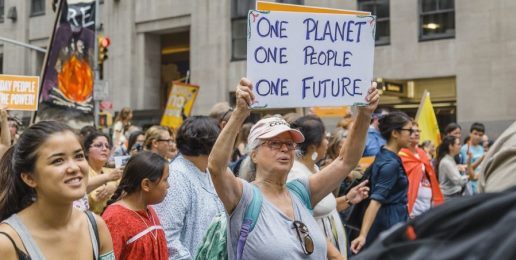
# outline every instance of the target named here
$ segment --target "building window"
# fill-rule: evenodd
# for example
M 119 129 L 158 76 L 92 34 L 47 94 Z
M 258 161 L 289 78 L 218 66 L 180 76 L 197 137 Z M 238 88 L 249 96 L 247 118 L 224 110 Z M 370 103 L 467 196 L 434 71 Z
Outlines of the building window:
M 3 54 L 0 54 L 0 74 L 3 74 Z
M 231 20 L 232 54 L 232 60 L 245 60 L 247 52 L 247 14 L 250 9 L 255 9 L 255 0 L 232 0 L 231 5 Z
M 358 3 L 358 10 L 370 12 L 377 17 L 376 24 L 376 30 L 375 41 L 376 45 L 388 45 L 390 42 L 390 19 L 389 0 L 358 0 L 357 5 Z
M 31 7 L 30 12 L 31 16 L 45 15 L 45 0 L 31 0 Z
M 420 14 L 419 25 L 419 41 L 449 38 L 455 37 L 455 19 L 454 0 L 419 0 L 419 10 Z
M 0 23 L 3 23 L 4 22 L 5 12 L 5 0 L 0 0 Z

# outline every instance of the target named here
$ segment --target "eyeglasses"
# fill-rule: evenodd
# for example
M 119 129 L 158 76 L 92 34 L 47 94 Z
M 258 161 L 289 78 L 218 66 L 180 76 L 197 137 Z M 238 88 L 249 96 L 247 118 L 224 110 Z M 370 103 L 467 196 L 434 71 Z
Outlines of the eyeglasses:
M 92 147 L 99 149 L 105 148 L 109 150 L 112 147 L 107 143 L 95 143 L 97 144 L 92 144 Z
M 411 135 L 416 132 L 418 133 L 422 132 L 419 130 L 415 130 L 411 128 L 401 128 L 397 130 L 402 131 L 409 131 L 410 136 Z
M 174 140 L 172 139 L 157 139 L 158 142 L 168 142 L 169 144 L 174 143 Z
M 295 228 L 304 253 L 306 254 L 304 255 L 310 255 L 313 253 L 314 249 L 314 244 L 309 232 L 309 231 L 306 225 L 300 221 L 295 220 L 293 223 L 294 228 Z
M 264 144 L 268 146 L 271 149 L 275 150 L 279 150 L 285 145 L 289 151 L 295 150 L 297 146 L 297 144 L 292 141 L 287 141 L 271 140 L 267 140 L 263 142 L 262 145 Z

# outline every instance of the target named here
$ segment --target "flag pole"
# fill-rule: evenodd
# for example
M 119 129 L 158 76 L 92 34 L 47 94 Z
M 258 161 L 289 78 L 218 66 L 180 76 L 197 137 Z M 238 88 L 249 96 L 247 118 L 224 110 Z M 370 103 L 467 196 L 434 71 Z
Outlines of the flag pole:
M 416 115 L 415 120 L 418 121 L 422 108 L 424 104 L 425 98 L 426 100 L 427 95 L 429 95 L 429 92 L 425 89 L 422 96 L 418 109 Z

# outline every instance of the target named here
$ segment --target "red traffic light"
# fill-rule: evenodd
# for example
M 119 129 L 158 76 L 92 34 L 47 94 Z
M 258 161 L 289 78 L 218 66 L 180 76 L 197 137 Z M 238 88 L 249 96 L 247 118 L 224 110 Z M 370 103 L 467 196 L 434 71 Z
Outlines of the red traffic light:
M 100 37 L 99 42 L 102 47 L 106 48 L 110 45 L 111 41 L 108 37 Z

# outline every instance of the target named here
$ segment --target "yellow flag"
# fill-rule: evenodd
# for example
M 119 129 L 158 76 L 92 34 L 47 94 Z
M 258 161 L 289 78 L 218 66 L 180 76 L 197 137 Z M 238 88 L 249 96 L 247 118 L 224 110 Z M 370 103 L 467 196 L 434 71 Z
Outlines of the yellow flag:
M 425 91 L 422 98 L 416 117 L 416 120 L 419 125 L 419 129 L 421 130 L 420 141 L 423 142 L 429 140 L 437 147 L 440 143 L 441 139 L 438 124 L 436 117 L 430 98 L 430 93 L 427 91 Z

